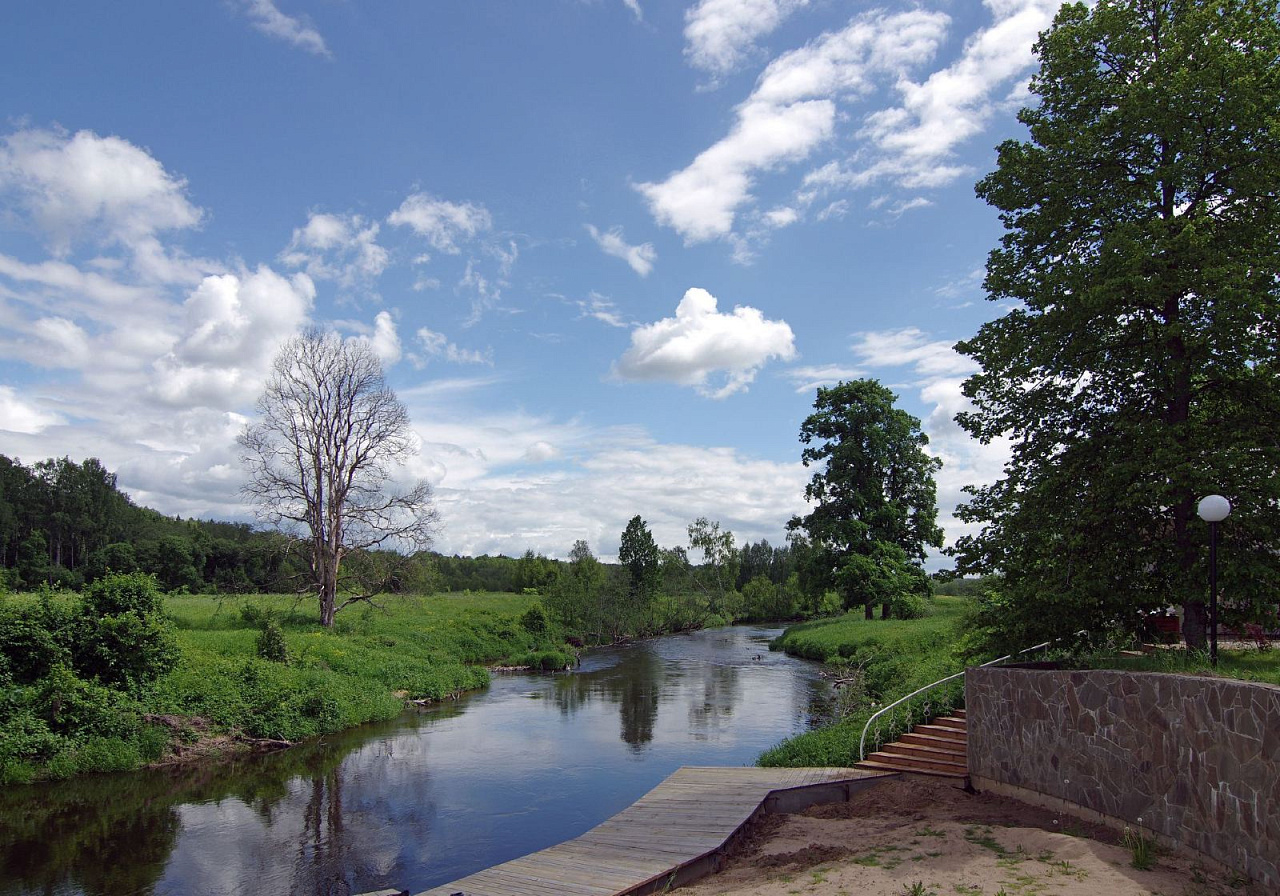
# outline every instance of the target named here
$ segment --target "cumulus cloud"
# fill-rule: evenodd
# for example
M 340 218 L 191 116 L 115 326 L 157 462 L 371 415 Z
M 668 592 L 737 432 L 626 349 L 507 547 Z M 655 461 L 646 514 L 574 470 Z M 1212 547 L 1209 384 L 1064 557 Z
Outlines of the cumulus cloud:
M 673 227 L 689 244 L 726 236 L 732 231 L 738 209 L 750 201 L 757 174 L 801 161 L 833 136 L 840 101 L 866 95 L 880 79 L 898 79 L 910 68 L 931 58 L 945 35 L 948 18 L 943 14 L 915 10 L 896 14 L 877 12 L 857 17 L 843 30 L 829 33 L 774 60 L 761 75 L 751 96 L 737 108 L 737 119 L 729 135 L 698 155 L 689 166 L 670 175 L 665 181 L 637 184 L 657 222 Z
M 492 353 L 460 348 L 443 334 L 424 327 L 417 331 L 417 340 L 422 350 L 422 355 L 413 356 L 413 360 L 421 367 L 431 359 L 445 360 L 451 363 L 492 365 Z
M 22 399 L 14 388 L 7 386 L 0 386 L 0 429 L 7 432 L 33 435 L 38 434 L 49 427 L 64 422 L 59 415 L 45 411 L 31 403 Z
M 477 412 L 474 405 L 451 406 L 417 390 L 400 395 L 407 402 L 423 451 L 409 475 L 432 478 L 442 517 L 441 537 L 437 548 L 448 553 L 517 555 L 530 548 L 554 557 L 564 557 L 576 539 L 586 539 L 599 556 L 609 559 L 616 554 L 619 536 L 630 517 L 641 512 L 661 546 L 686 544 L 686 525 L 700 514 L 719 520 L 742 541 L 766 538 L 777 544 L 785 537 L 785 520 L 803 510 L 807 473 L 799 462 L 766 461 L 725 446 L 662 443 L 640 427 L 594 427 L 580 420 L 561 421 L 520 412 Z
M 587 229 L 597 244 L 606 254 L 624 260 L 640 277 L 645 277 L 652 271 L 657 255 L 655 248 L 649 243 L 633 246 L 626 243 L 620 226 L 614 227 L 605 233 L 588 223 Z
M 269 36 L 283 41 L 315 55 L 329 57 L 330 53 L 322 36 L 317 29 L 303 18 L 285 14 L 278 8 L 273 0 L 244 0 L 243 6 L 251 24 L 258 31 Z
M 792 13 L 808 4 L 809 0 L 702 0 L 686 11 L 684 36 L 686 41 L 685 55 L 690 65 L 716 78 L 733 72 L 757 51 L 756 41 L 775 30 Z
M 315 287 L 307 275 L 299 273 L 289 279 L 262 265 L 255 272 L 209 276 L 184 301 L 185 328 L 173 349 L 156 362 L 153 380 L 153 394 L 164 403 L 232 408 L 243 404 L 257 395 L 279 346 L 306 322 L 315 296 Z
M 74 134 L 56 130 L 24 129 L 4 137 L 0 144 L 0 195 L 44 237 L 55 255 L 65 255 L 77 241 L 86 240 L 101 245 L 117 245 L 132 249 L 155 250 L 154 236 L 161 232 L 194 227 L 201 222 L 202 212 L 186 198 L 186 181 L 167 172 L 147 151 L 115 135 L 103 137 L 85 129 Z
M 357 331 L 355 335 L 348 337 L 350 341 L 362 342 L 367 345 L 385 366 L 391 366 L 398 362 L 403 354 L 402 346 L 392 314 L 387 311 L 381 311 L 376 316 L 372 327 L 351 322 L 342 322 L 347 326 Z
M 287 266 L 304 270 L 313 280 L 331 280 L 348 289 L 374 280 L 384 272 L 390 261 L 389 252 L 376 242 L 381 226 L 376 222 L 366 222 L 360 215 L 340 215 L 312 212 L 305 226 L 295 229 L 289 245 L 279 258 Z
M 701 394 L 719 399 L 746 389 L 762 366 L 771 359 L 789 360 L 795 356 L 794 336 L 787 322 L 766 320 L 759 310 L 746 306 L 736 306 L 731 314 L 717 311 L 717 299 L 704 289 L 691 287 L 685 294 L 672 317 L 638 327 L 631 333 L 631 346 L 614 366 L 614 374 L 621 379 L 670 382 L 696 387 Z M 708 386 L 709 378 L 722 373 L 725 381 L 718 387 Z
M 459 241 L 466 241 L 493 228 L 492 217 L 485 207 L 467 202 L 457 203 L 435 198 L 427 193 L 412 193 L 386 220 L 394 226 L 408 226 L 438 251 L 448 254 L 460 254 Z

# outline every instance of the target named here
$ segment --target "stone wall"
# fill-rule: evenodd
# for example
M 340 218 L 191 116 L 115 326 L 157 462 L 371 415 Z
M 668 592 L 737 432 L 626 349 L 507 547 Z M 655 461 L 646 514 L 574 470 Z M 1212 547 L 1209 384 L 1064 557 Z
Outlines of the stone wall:
M 1062 801 L 1148 830 L 1196 850 L 1280 892 L 1280 687 L 1222 679 L 1149 673 L 1041 670 L 1008 668 L 971 668 L 966 674 L 969 770 L 975 787 L 1003 785 Z

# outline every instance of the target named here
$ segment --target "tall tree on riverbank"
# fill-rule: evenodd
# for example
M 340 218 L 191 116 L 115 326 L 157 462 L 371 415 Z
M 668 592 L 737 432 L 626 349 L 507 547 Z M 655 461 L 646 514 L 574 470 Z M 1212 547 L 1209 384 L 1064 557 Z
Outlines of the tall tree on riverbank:
M 882 604 L 882 615 L 889 615 L 889 601 L 903 592 L 929 589 L 921 567 L 928 547 L 941 547 L 943 534 L 937 524 L 935 475 L 942 463 L 924 451 L 929 439 L 920 429 L 919 420 L 894 406 L 897 396 L 874 379 L 863 379 L 818 389 L 813 412 L 802 424 L 800 438 L 806 446 L 801 456 L 806 467 L 818 466 L 805 492 L 814 509 L 808 515 L 791 519 L 789 529 L 807 532 L 809 550 L 817 552 L 829 578 L 823 585 L 839 589 L 847 607 L 863 605 L 869 619 L 875 604 Z
M 407 410 L 386 383 L 379 360 L 366 342 L 344 340 L 336 334 L 312 328 L 286 342 L 275 359 L 273 372 L 258 403 L 260 419 L 247 425 L 238 439 L 250 477 L 243 492 L 258 505 L 260 517 L 274 524 L 306 530 L 312 580 L 317 591 L 321 624 L 332 626 L 336 612 L 351 603 L 370 600 L 384 583 L 355 582 L 343 577 L 342 563 L 349 555 L 389 546 L 408 554 L 428 547 L 437 517 L 429 484 L 422 480 L 405 492 L 394 487 L 392 471 L 414 453 Z
M 999 168 L 978 184 L 978 195 L 999 210 L 1007 233 L 987 261 L 988 298 L 1012 309 L 957 347 L 983 368 L 964 385 L 974 407 L 957 420 L 980 441 L 1011 437 L 1014 451 L 1003 480 L 977 489 L 958 515 L 982 528 L 956 545 L 959 571 L 1004 574 L 1006 636 L 1027 642 L 1080 628 L 1137 624 L 1143 609 L 1181 602 L 1188 645 L 1203 646 L 1206 632 L 1204 549 L 1207 531 L 1194 512 L 1198 497 L 1219 491 L 1235 506 L 1223 527 L 1223 592 L 1232 602 L 1271 599 L 1280 587 L 1277 515 L 1280 509 L 1280 146 L 1280 22 L 1276 0 L 1104 0 L 1064 6 L 1036 47 L 1042 66 L 1029 85 L 1038 104 L 1019 113 L 1031 136 L 999 146 Z

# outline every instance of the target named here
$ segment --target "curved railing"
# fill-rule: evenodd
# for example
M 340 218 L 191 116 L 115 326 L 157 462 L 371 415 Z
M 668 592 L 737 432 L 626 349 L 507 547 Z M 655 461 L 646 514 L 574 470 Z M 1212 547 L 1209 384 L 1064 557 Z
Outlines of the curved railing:
M 881 716 L 917 696 L 963 676 L 966 672 L 962 670 L 916 690 L 905 696 L 882 708 L 868 718 L 861 735 L 859 745 L 859 762 L 866 758 L 865 748 L 866 736 L 874 721 Z M 1014 653 L 980 664 L 979 668 L 998 664 L 1018 656 L 1048 647 L 1065 638 L 1060 638 L 1044 642 Z M 1072 637 L 1079 637 L 1089 634 L 1083 630 L 1075 633 Z

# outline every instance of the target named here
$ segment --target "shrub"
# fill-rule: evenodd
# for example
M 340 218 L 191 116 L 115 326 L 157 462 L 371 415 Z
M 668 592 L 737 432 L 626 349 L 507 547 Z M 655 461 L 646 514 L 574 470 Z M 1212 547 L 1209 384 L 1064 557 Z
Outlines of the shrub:
M 920 595 L 904 593 L 896 596 L 890 600 L 890 608 L 892 616 L 901 619 L 918 619 L 927 616 L 930 611 L 929 603 Z
M 84 599 L 86 609 L 99 616 L 117 615 L 133 611 L 145 616 L 160 613 L 162 597 L 153 576 L 140 573 L 109 573 L 85 588 Z
M 289 654 L 283 631 L 274 620 L 267 619 L 259 636 L 256 643 L 256 652 L 260 658 L 270 661 L 285 664 L 289 663 Z
M 540 603 L 534 602 L 520 618 L 520 625 L 531 634 L 538 636 L 545 635 L 549 628 L 549 621 L 546 611 Z
M 82 675 L 95 678 L 106 685 L 136 690 L 152 682 L 173 667 L 178 659 L 179 651 L 169 625 L 155 615 L 143 615 L 133 610 L 121 614 L 97 617 L 87 616 L 80 621 L 74 648 L 75 666 Z
M 63 642 L 67 619 L 62 619 L 63 625 L 59 625 L 52 617 L 58 612 L 50 605 L 0 608 L 0 678 L 16 684 L 31 684 L 46 675 L 55 665 L 70 663 L 70 654 Z

